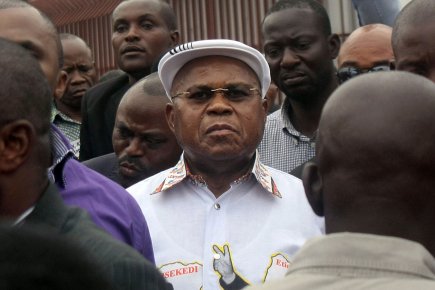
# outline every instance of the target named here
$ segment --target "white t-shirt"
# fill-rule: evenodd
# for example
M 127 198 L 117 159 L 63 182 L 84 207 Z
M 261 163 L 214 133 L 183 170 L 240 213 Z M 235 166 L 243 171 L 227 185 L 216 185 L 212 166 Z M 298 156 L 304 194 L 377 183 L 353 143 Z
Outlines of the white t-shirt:
M 269 280 L 284 277 L 292 257 L 308 238 L 324 234 L 324 220 L 315 215 L 307 201 L 301 181 L 295 177 L 263 165 L 258 161 L 258 155 L 251 174 L 242 180 L 235 181 L 227 192 L 216 198 L 206 185 L 190 177 L 185 165 L 183 156 L 176 166 L 138 183 L 127 189 L 138 202 L 147 221 L 151 235 L 156 264 L 167 280 L 173 284 L 175 290 L 197 290 L 240 289 L 247 284 L 259 284 Z

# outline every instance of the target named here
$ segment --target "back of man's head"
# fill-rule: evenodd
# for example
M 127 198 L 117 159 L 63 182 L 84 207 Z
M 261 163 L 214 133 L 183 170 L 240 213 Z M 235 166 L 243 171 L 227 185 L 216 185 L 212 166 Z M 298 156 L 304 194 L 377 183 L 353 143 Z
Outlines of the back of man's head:
M 0 55 L 3 55 L 0 59 L 0 88 L 1 86 L 0 95 L 0 124 L 4 125 L 10 122 L 22 119 L 28 120 L 34 127 L 39 135 L 43 135 L 48 133 L 50 126 L 51 92 L 46 79 L 36 59 L 24 48 L 12 42 L 0 38 Z
M 57 29 L 56 27 L 49 17 L 43 12 L 38 9 L 37 9 L 26 1 L 24 0 L 0 0 L 0 9 L 17 8 L 31 8 L 36 9 L 41 16 L 44 21 L 53 38 L 56 43 L 57 49 L 57 54 L 59 66 L 59 70 L 63 65 L 63 56 L 62 45 L 60 41 L 59 34 L 57 33 Z
M 316 213 L 325 215 L 327 233 L 350 231 L 401 237 L 420 242 L 435 254 L 435 248 L 431 245 L 435 231 L 431 222 L 435 217 L 435 178 L 435 149 L 433 142 L 435 135 L 435 85 L 422 77 L 403 72 L 383 72 L 375 74 L 367 74 L 356 78 L 344 84 L 336 90 L 325 105 L 320 122 L 317 149 L 318 165 L 311 164 L 305 169 L 303 177 L 308 197 Z
M 0 38 L 0 76 L 0 104 L 0 193 L 1 197 L 0 208 L 0 216 L 12 218 L 16 218 L 33 205 L 47 185 L 47 169 L 50 163 L 49 144 L 50 120 L 50 114 L 52 95 L 47 81 L 37 60 L 26 49 L 15 43 Z

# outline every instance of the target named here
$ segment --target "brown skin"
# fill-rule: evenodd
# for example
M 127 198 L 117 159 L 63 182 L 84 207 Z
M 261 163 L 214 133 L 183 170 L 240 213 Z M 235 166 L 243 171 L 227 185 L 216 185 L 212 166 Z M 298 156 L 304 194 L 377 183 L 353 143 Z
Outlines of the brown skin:
M 262 99 L 258 93 L 238 101 L 230 100 L 220 93 L 215 93 L 211 99 L 206 102 L 195 103 L 185 97 L 178 97 L 174 99 L 172 104 L 167 105 L 166 113 L 168 122 L 184 152 L 184 157 L 192 173 L 201 175 L 210 190 L 217 197 L 229 189 L 230 183 L 247 173 L 252 166 L 256 149 L 262 137 L 267 113 L 267 101 Z M 260 83 L 256 75 L 248 65 L 236 59 L 222 56 L 209 56 L 193 60 L 182 67 L 174 79 L 171 91 L 172 95 L 183 92 L 192 90 L 196 87 L 205 86 L 212 89 L 223 88 L 233 85 L 246 85 L 250 87 L 260 89 Z
M 163 5 L 159 0 L 133 0 L 120 3 L 113 13 L 113 26 L 112 43 L 117 59 L 118 66 L 130 76 L 130 83 L 134 83 L 139 79 L 149 74 L 152 66 L 164 52 L 178 44 L 179 39 L 179 35 L 178 31 L 171 31 L 164 20 L 161 13 Z
M 182 151 L 177 142 L 174 135 L 168 126 L 165 116 L 165 111 L 166 105 L 169 101 L 165 94 L 156 96 L 144 94 L 142 87 L 150 82 L 146 79 L 134 85 L 124 96 L 118 108 L 112 139 L 114 150 L 119 162 L 119 171 L 122 185 L 128 187 L 146 178 L 175 165 L 179 159 Z
M 394 50 L 396 61 L 396 70 L 406 71 L 420 75 L 429 79 L 435 82 L 435 49 L 434 51 L 435 43 L 435 22 L 433 18 L 427 18 L 417 22 L 406 25 L 402 25 L 399 41 Z
M 270 14 L 265 18 L 262 28 L 265 55 L 270 67 L 272 80 L 287 97 L 283 108 L 288 108 L 286 112 L 295 128 L 304 135 L 311 137 L 317 129 L 321 111 L 326 100 L 338 85 L 332 60 L 337 56 L 340 44 L 337 34 L 325 35 L 322 23 L 316 13 L 306 8 L 290 8 Z
M 50 86 L 54 90 L 58 84 L 59 66 L 56 41 L 52 31 L 48 27 L 46 22 L 35 8 L 18 8 L 0 9 L 0 37 L 7 39 L 20 44 L 31 52 L 39 62 L 43 71 L 46 76 Z M 66 78 L 62 77 L 59 82 L 60 87 L 64 87 Z
M 325 216 L 326 233 L 347 232 L 355 232 L 400 237 L 421 243 L 434 255 L 435 245 L 433 238 L 435 231 L 433 226 L 435 201 L 435 150 L 433 144 L 435 137 L 435 98 L 435 86 L 428 80 L 408 73 L 398 72 L 380 72 L 376 74 L 367 74 L 348 81 L 337 89 L 325 105 L 319 127 L 319 138 L 317 144 L 317 164 L 312 162 L 307 164 L 303 173 L 304 186 L 310 203 L 317 214 Z
M 338 67 L 356 67 L 360 69 L 369 69 L 378 65 L 389 65 L 394 61 L 394 57 L 391 45 L 391 40 L 392 28 L 382 24 L 371 24 L 359 28 L 352 32 L 342 45 L 337 59 Z
M 76 121 L 81 121 L 81 104 L 82 98 L 86 91 L 96 83 L 97 79 L 97 75 L 91 51 L 84 41 L 79 38 L 62 39 L 62 45 L 64 56 L 64 63 L 62 70 L 67 73 L 66 89 L 61 93 L 55 92 L 55 98 L 57 109 Z
M 60 71 L 59 62 L 58 47 L 56 43 L 56 36 L 43 18 L 35 8 L 31 7 L 22 7 L 16 8 L 0 9 L 0 37 L 4 38 L 17 43 L 29 50 L 35 57 L 38 61 L 44 74 L 46 77 L 52 91 L 58 90 L 61 92 L 65 90 L 67 76 L 65 72 Z M 39 186 L 34 188 L 40 188 Z M 49 164 L 46 168 L 50 166 Z
M 47 148 L 49 148 L 49 139 L 47 135 L 41 136 L 37 135 L 33 126 L 28 120 L 17 120 L 4 125 L 0 129 L 0 216 L 3 218 L 15 219 L 34 204 L 48 185 L 48 181 L 45 170 L 34 170 L 38 167 L 48 168 L 49 164 L 48 159 L 49 154 Z M 44 156 L 45 162 L 40 163 Z M 40 166 L 35 166 L 35 164 L 40 164 Z M 43 174 L 34 174 L 38 172 Z

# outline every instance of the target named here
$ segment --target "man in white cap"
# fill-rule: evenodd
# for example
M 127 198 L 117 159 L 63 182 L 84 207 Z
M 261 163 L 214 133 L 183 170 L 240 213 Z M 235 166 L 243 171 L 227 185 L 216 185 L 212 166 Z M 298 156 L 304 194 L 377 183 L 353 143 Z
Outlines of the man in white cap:
M 314 214 L 308 203 L 300 180 L 289 175 L 261 164 L 256 149 L 262 137 L 267 113 L 267 104 L 264 98 L 270 83 L 270 74 L 267 62 L 259 51 L 236 41 L 219 39 L 198 41 L 178 46 L 166 54 L 159 63 L 159 74 L 166 92 L 171 101 L 165 110 L 168 123 L 184 152 L 177 165 L 132 186 L 128 190 L 137 200 L 149 224 L 157 267 L 176 289 L 240 289 L 249 284 L 259 284 L 274 278 L 283 277 L 294 254 L 307 238 L 323 234 L 323 220 Z

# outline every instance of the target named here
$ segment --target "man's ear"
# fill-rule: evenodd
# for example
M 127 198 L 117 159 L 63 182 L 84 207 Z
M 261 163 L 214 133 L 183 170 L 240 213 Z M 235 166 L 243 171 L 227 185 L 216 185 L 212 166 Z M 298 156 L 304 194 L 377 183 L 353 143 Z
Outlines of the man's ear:
M 260 101 L 262 101 L 262 105 L 264 112 L 267 118 L 267 114 L 269 109 L 269 105 L 271 105 L 266 97 L 265 98 Z
M 174 104 L 171 102 L 166 105 L 166 112 L 165 110 L 166 115 L 166 119 L 169 127 L 171 131 L 175 134 L 175 118 L 174 113 L 175 107 L 174 109 Z
M 314 212 L 319 216 L 324 216 L 323 191 L 322 193 L 323 187 L 322 179 L 319 173 L 318 166 L 315 162 L 310 161 L 305 164 L 302 173 L 302 179 L 306 195 L 309 202 Z
M 66 72 L 61 70 L 58 75 L 57 84 L 54 92 L 53 93 L 56 100 L 60 99 L 63 95 L 65 91 L 67 83 L 67 77 L 68 77 Z
M 396 70 L 396 66 L 394 58 L 393 61 L 392 59 L 389 63 L 390 70 L 392 71 Z
M 170 36 L 171 34 L 171 38 L 173 46 L 174 47 L 178 45 L 180 40 L 180 35 L 178 30 L 172 30 Z
M 330 34 L 332 35 L 328 36 L 328 44 L 331 57 L 333 59 L 337 58 L 340 49 L 341 43 L 339 36 L 336 34 Z
M 34 140 L 36 134 L 34 128 L 30 122 L 26 120 L 18 120 L 4 125 L 0 130 L 0 173 L 10 173 L 16 170 L 21 166 L 22 166 L 27 159 L 31 150 Z

